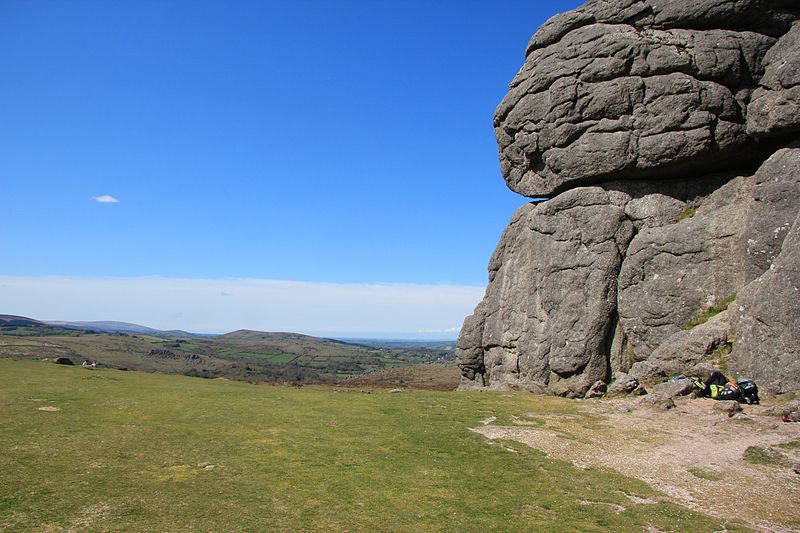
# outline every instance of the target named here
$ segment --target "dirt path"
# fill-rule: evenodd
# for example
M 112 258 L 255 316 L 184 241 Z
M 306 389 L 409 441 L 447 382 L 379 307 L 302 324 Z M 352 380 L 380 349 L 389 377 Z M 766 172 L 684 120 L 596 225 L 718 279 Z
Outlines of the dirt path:
M 567 460 L 581 468 L 595 467 L 609 469 L 640 479 L 666 494 L 672 500 L 716 517 L 739 520 L 763 531 L 796 531 L 800 523 L 800 476 L 792 471 L 791 465 L 756 465 L 743 460 L 744 451 L 751 446 L 770 447 L 794 441 L 794 448 L 776 448 L 791 462 L 800 462 L 800 423 L 783 423 L 777 418 L 764 415 L 764 406 L 744 406 L 744 412 L 730 418 L 726 414 L 713 411 L 715 401 L 704 399 L 684 399 L 676 401 L 677 407 L 669 411 L 657 411 L 634 398 L 581 402 L 578 415 L 528 413 L 515 419 L 512 426 L 493 425 L 493 420 L 487 419 L 482 427 L 472 429 L 492 440 L 507 439 L 523 443 L 546 453 L 556 459 Z

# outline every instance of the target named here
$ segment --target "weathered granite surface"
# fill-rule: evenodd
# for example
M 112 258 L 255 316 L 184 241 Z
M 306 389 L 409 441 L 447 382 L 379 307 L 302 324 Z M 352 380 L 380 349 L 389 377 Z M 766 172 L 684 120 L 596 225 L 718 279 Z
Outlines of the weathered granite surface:
M 593 0 L 573 11 L 555 16 L 534 34 L 526 51 L 526 60 L 497 109 L 494 120 L 502 172 L 509 188 L 529 197 L 556 195 L 547 202 L 523 205 L 513 217 L 490 262 L 487 295 L 465 322 L 458 342 L 457 361 L 462 371 L 462 387 L 521 388 L 580 397 L 598 380 L 608 382 L 617 374 L 631 384 L 681 373 L 701 373 L 711 369 L 720 347 L 735 346 L 731 359 L 733 370 L 772 383 L 792 374 L 795 390 L 800 380 L 796 349 L 800 309 L 788 299 L 796 296 L 797 238 L 787 237 L 800 209 L 800 149 L 793 142 L 800 134 L 800 22 L 800 5 L 794 0 Z M 687 323 L 727 297 L 737 296 L 731 310 L 686 332 Z
M 634 363 L 629 372 L 629 376 L 640 382 L 682 374 L 700 376 L 710 375 L 718 361 L 712 359 L 714 352 L 719 350 L 721 358 L 728 354 L 733 340 L 731 332 L 730 320 L 728 311 L 724 311 L 705 323 L 688 330 L 682 330 L 670 336 L 654 350 L 647 359 Z
M 484 374 L 481 378 L 487 387 L 519 386 L 524 388 L 548 386 L 562 392 L 584 393 L 595 381 L 607 377 L 605 346 L 611 318 L 616 306 L 616 274 L 634 228 L 621 207 L 610 204 L 608 191 L 593 187 L 571 190 L 544 204 L 523 206 L 516 213 L 493 257 L 490 266 L 492 280 L 482 304 L 468 321 L 459 343 L 459 363 L 467 376 L 478 370 L 469 354 L 483 353 Z
M 797 383 L 800 378 L 800 350 L 797 345 L 800 338 L 800 251 L 800 216 L 797 217 L 782 244 L 781 251 L 765 273 L 742 289 L 737 298 L 733 327 L 736 332 L 736 341 L 732 362 L 737 371 L 761 382 L 761 387 L 770 392 L 797 392 L 800 388 Z
M 740 178 L 732 180 L 715 192 L 698 207 L 694 216 L 673 224 L 643 229 L 633 239 L 619 274 L 619 314 L 621 323 L 635 351 L 637 360 L 645 359 L 660 345 L 679 331 L 694 316 L 736 292 L 746 281 L 742 241 L 745 230 L 745 212 L 752 195 L 754 178 Z
M 763 59 L 776 42 L 776 37 L 748 29 L 746 24 L 735 24 L 738 14 L 755 13 L 760 2 L 635 2 L 619 1 L 590 2 L 565 17 L 553 19 L 531 39 L 525 64 L 510 85 L 510 90 L 497 109 L 494 120 L 502 171 L 510 188 L 527 196 L 548 196 L 575 186 L 611 178 L 675 177 L 712 166 L 717 169 L 751 163 L 762 158 L 763 148 L 746 131 L 747 100 L 764 72 Z M 764 20 L 773 36 L 786 26 L 785 20 Z
M 772 136 L 790 133 L 800 134 L 800 124 L 798 120 L 800 113 L 800 23 L 796 22 L 788 33 L 779 39 L 763 58 L 762 65 L 765 69 L 764 75 L 759 79 L 759 86 L 754 92 L 748 105 L 746 129 L 748 134 L 759 136 Z

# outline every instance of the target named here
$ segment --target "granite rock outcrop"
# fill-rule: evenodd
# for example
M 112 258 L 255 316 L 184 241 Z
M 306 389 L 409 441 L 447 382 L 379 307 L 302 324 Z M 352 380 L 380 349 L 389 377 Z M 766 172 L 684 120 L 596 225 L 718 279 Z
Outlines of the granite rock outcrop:
M 798 350 L 800 310 L 796 301 L 800 194 L 800 98 L 800 5 L 781 0 L 594 0 L 573 11 L 553 17 L 535 33 L 526 50 L 526 60 L 497 109 L 494 121 L 502 173 L 510 189 L 531 198 L 553 197 L 518 208 L 491 259 L 486 297 L 465 321 L 457 346 L 457 361 L 462 373 L 462 388 L 516 388 L 582 397 L 598 381 L 610 382 L 615 374 L 643 382 L 676 373 L 700 373 L 722 362 L 780 391 L 789 389 L 780 383 L 791 375 L 800 384 Z M 694 328 L 695 317 L 722 310 L 722 314 Z M 735 298 L 728 311 L 715 308 Z

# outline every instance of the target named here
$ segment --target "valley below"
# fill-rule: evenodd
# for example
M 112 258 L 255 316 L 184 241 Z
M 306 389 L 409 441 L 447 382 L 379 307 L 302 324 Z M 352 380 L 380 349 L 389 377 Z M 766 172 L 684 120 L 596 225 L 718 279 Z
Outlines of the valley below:
M 148 328 L 124 331 L 99 331 L 92 329 L 90 324 L 69 328 L 22 317 L 0 315 L 0 358 L 32 359 L 36 360 L 64 358 L 77 365 L 89 361 L 108 368 L 251 381 L 312 383 L 341 382 L 353 377 L 394 368 L 435 363 L 434 370 L 453 362 L 454 343 L 431 342 L 374 341 L 347 342 L 292 333 L 276 333 L 242 330 L 216 336 L 191 334 L 184 332 L 162 332 Z M 458 377 L 450 371 L 451 377 L 442 387 L 452 389 L 458 385 Z

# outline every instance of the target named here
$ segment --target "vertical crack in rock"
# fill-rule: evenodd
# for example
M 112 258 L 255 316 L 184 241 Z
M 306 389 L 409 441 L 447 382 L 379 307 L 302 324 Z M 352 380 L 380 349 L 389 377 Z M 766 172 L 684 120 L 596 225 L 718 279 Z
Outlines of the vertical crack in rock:
M 631 367 L 624 359 L 624 355 L 625 335 L 620 323 L 617 308 L 614 308 L 609 325 L 604 344 L 604 351 L 607 355 L 607 365 L 606 374 L 602 381 L 608 382 L 616 372 L 626 372 Z

